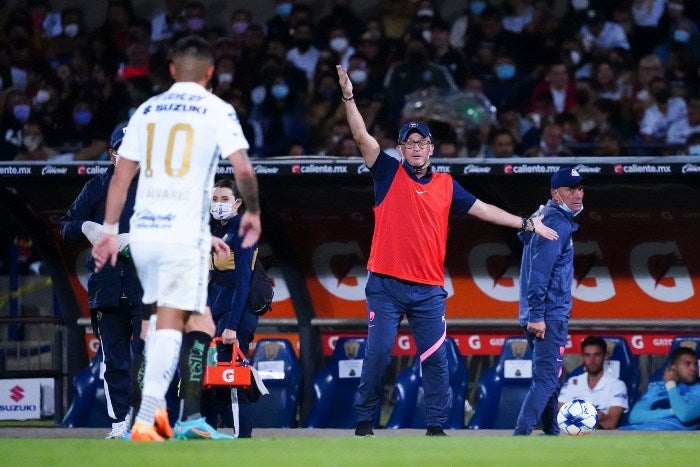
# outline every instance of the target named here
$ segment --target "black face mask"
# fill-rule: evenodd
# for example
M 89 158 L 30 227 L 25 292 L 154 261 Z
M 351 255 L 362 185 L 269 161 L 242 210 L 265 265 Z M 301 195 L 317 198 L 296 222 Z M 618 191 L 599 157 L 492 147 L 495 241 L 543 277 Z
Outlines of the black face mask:
M 424 50 L 416 48 L 406 50 L 406 60 L 410 66 L 418 68 L 423 66 L 427 61 L 428 57 Z
M 580 89 L 575 91 L 574 98 L 576 105 L 581 106 L 586 106 L 590 101 L 590 97 L 588 92 L 584 90 Z
M 669 89 L 663 88 L 665 89 L 659 89 L 654 92 L 654 98 L 657 103 L 659 103 L 663 104 L 667 103 L 671 96 L 671 92 Z
M 309 50 L 311 43 L 312 42 L 308 39 L 300 39 L 295 42 L 295 43 L 298 48 L 303 51 Z

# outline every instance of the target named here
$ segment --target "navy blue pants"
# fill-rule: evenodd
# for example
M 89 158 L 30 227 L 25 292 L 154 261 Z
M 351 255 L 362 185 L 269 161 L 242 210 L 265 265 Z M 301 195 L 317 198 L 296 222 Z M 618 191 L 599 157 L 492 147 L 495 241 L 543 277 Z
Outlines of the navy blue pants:
M 524 333 L 533 352 L 533 376 L 530 388 L 522 404 L 514 431 L 514 435 L 527 435 L 531 433 L 537 423 L 541 421 L 542 428 L 545 434 L 555 435 L 560 434 L 556 419 L 558 405 L 557 401 L 563 364 L 563 356 L 568 334 L 568 321 L 564 320 L 545 321 L 546 330 L 544 339 L 538 339 L 524 327 Z
M 368 336 L 360 383 L 354 406 L 358 421 L 373 420 L 383 395 L 382 379 L 388 366 L 398 329 L 405 313 L 422 363 L 422 375 L 426 409 L 426 426 L 443 426 L 447 419 L 449 408 L 449 380 L 445 341 L 446 336 L 445 301 L 447 294 L 443 287 L 413 283 L 386 276 L 369 273 L 366 288 L 368 315 Z
M 221 387 L 204 390 L 202 398 L 202 413 L 213 427 L 233 427 L 231 396 L 231 391 L 229 387 Z M 216 336 L 221 336 L 226 327 L 229 318 L 230 308 L 235 290 L 210 282 L 208 300 L 216 326 Z M 246 309 L 242 314 L 235 330 L 240 348 L 247 357 L 259 321 L 259 316 Z M 238 389 L 239 427 L 238 437 L 244 438 L 251 437 L 253 428 L 246 391 Z M 230 345 L 219 345 L 219 359 L 230 361 L 232 354 Z
M 91 313 L 100 341 L 100 350 L 103 356 L 104 368 L 105 394 L 109 416 L 116 421 L 122 421 L 128 412 L 130 404 L 131 380 L 132 345 L 135 339 L 139 339 L 141 327 L 141 305 L 132 306 L 126 298 L 122 298 L 118 307 L 104 307 L 92 309 Z

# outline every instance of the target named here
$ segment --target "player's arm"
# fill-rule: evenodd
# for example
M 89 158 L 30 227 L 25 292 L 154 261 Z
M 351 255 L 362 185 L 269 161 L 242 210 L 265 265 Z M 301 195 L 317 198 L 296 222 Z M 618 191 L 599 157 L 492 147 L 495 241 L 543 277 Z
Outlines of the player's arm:
M 624 412 L 624 408 L 619 406 L 610 406 L 607 414 L 601 411 L 598 411 L 598 424 L 600 428 L 607 430 L 611 430 L 617 428 Z
M 468 211 L 469 214 L 481 220 L 491 223 L 517 229 L 523 228 L 523 218 L 509 213 L 496 206 L 477 200 Z M 556 231 L 542 224 L 543 215 L 532 218 L 532 222 L 527 221 L 525 226 L 528 231 L 533 231 L 538 235 L 546 239 L 551 240 L 557 239 L 558 235 Z
M 138 166 L 136 162 L 122 157 L 115 169 L 115 171 L 110 183 L 105 208 L 105 215 L 102 234 L 94 245 L 92 253 L 96 263 L 96 272 L 99 272 L 108 260 L 114 266 L 116 263 L 118 251 L 117 238 L 120 216 L 125 204 L 129 187 L 133 178 L 138 170 Z
M 381 150 L 379 143 L 368 132 L 362 116 L 359 111 L 355 103 L 353 96 L 353 88 L 346 69 L 339 65 L 336 66 L 346 112 L 347 120 L 351 130 L 353 137 L 359 148 L 364 160 L 366 166 L 369 168 L 373 166 Z
M 251 247 L 259 240 L 261 233 L 260 208 L 258 185 L 256 174 L 248 156 L 247 150 L 243 149 L 239 149 L 228 156 L 228 159 L 234 169 L 234 178 L 239 192 L 245 204 L 246 210 L 242 216 L 238 235 L 243 238 L 243 248 Z

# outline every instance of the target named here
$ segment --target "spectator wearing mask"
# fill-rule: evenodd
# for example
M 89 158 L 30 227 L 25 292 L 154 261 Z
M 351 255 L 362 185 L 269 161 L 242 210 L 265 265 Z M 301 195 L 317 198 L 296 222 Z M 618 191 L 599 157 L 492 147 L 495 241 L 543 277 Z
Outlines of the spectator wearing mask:
M 348 33 L 345 27 L 341 25 L 338 25 L 330 29 L 328 36 L 328 46 L 338 57 L 337 63 L 340 63 L 342 66 L 347 68 L 350 57 L 355 54 L 356 50 L 351 44 Z
M 295 26 L 292 32 L 292 39 L 294 47 L 288 51 L 286 57 L 287 61 L 305 72 L 308 81 L 311 82 L 314 76 L 316 70 L 316 66 L 321 52 L 313 45 L 314 33 L 311 23 L 302 23 Z
M 505 107 L 524 108 L 528 98 L 532 92 L 533 85 L 528 77 L 521 74 L 515 61 L 511 55 L 505 52 L 496 57 L 493 68 L 492 76 L 484 82 L 484 93 L 497 108 Z
M 56 150 L 46 145 L 44 139 L 44 134 L 41 122 L 37 120 L 28 120 L 23 126 L 21 131 L 22 137 L 22 148 L 15 158 L 14 161 L 44 161 L 53 159 L 59 154 Z
M 13 160 L 22 148 L 22 127 L 29 119 L 32 113 L 30 100 L 25 94 L 14 89 L 10 88 L 5 92 L 3 113 L 0 117 L 0 160 Z
M 457 87 L 449 71 L 444 67 L 439 65 L 430 59 L 428 47 L 422 38 L 411 38 L 406 45 L 404 59 L 392 65 L 385 77 L 384 81 L 389 117 L 392 122 L 399 123 L 401 116 L 401 112 L 405 103 L 405 96 L 415 91 L 434 87 L 447 91 L 457 91 Z
M 650 88 L 653 98 L 653 104 L 646 108 L 639 126 L 639 140 L 643 143 L 665 143 L 667 136 L 667 132 L 670 126 L 676 122 L 687 117 L 687 105 L 684 99 L 680 97 L 672 97 L 672 92 L 669 84 L 665 78 L 653 78 L 650 84 Z

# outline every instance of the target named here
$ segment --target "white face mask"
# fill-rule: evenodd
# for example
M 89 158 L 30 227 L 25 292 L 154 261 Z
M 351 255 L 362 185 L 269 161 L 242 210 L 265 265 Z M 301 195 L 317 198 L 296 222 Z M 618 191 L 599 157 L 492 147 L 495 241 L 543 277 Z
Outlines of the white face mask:
M 23 138 L 23 143 L 25 147 L 26 147 L 28 151 L 33 151 L 37 149 L 41 145 L 42 141 L 42 137 L 38 135 L 28 135 Z
M 211 203 L 210 212 L 213 218 L 220 221 L 229 219 L 233 214 L 233 204 L 229 203 L 219 203 L 215 202 Z
M 366 70 L 360 69 L 354 69 L 349 72 L 349 76 L 352 82 L 358 84 L 362 84 L 366 82 L 368 78 L 368 74 Z
M 64 26 L 63 30 L 66 36 L 72 38 L 76 37 L 79 31 L 79 25 L 74 23 L 71 23 Z
M 331 40 L 329 44 L 330 48 L 335 51 L 340 53 L 341 52 L 345 51 L 348 47 L 349 43 L 347 38 L 343 37 L 336 37 Z
M 223 84 L 227 84 L 232 82 L 233 80 L 233 74 L 231 73 L 227 73 L 223 72 L 225 73 L 221 73 L 218 75 L 218 79 L 219 83 Z

